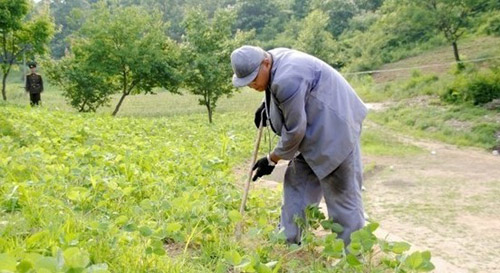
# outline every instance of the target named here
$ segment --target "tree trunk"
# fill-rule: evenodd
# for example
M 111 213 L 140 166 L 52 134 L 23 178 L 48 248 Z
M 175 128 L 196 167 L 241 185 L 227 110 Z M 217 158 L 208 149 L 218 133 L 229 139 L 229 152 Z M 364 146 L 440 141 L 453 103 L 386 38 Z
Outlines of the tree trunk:
M 461 61 L 459 57 L 459 55 L 457 43 L 456 41 L 453 41 L 452 44 L 454 52 L 454 55 L 456 62 L 460 62 Z
M 122 95 L 115 109 L 112 114 L 112 116 L 115 116 L 119 110 L 120 107 L 125 98 L 128 94 L 129 93 L 124 93 L 126 92 L 122 93 Z
M 8 100 L 7 99 L 6 94 L 6 81 L 8 74 L 9 73 L 4 73 L 2 79 L 2 96 L 4 101 Z
M 209 123 L 212 123 L 212 109 L 209 103 L 207 103 L 206 106 L 208 111 Z
M 84 112 L 84 111 L 85 107 L 84 109 L 86 102 L 86 101 L 85 99 L 79 110 L 79 112 Z

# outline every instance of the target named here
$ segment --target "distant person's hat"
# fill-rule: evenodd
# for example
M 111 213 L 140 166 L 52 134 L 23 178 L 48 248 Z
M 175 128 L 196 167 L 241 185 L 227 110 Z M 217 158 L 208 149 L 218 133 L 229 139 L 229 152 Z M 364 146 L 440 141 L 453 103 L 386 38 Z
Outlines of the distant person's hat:
M 37 67 L 37 66 L 36 62 L 33 61 L 28 63 L 28 67 L 31 68 Z
M 233 51 L 231 55 L 231 63 L 234 74 L 232 80 L 234 87 L 241 87 L 246 86 L 252 82 L 256 77 L 258 73 L 260 66 L 261 62 L 265 59 L 266 55 L 264 50 L 259 47 L 245 45 Z

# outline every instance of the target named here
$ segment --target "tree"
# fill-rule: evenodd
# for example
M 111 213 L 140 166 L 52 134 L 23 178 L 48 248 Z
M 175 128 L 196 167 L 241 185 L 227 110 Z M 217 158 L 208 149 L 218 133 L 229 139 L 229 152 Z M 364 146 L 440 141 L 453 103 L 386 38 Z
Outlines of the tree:
M 359 12 L 356 5 L 353 1 L 339 0 L 312 0 L 311 5 L 311 10 L 321 10 L 329 15 L 329 20 L 327 28 L 336 38 L 348 27 L 349 20 Z
M 293 0 L 292 9 L 294 16 L 298 19 L 302 19 L 306 17 L 309 13 L 310 9 L 310 1 L 308 0 Z
M 438 30 L 443 33 L 446 38 L 452 45 L 455 61 L 460 62 L 460 58 L 458 48 L 458 39 L 466 32 L 467 28 L 470 24 L 471 17 L 488 5 L 488 0 L 418 0 L 420 1 L 410 0 L 409 2 L 422 10 L 432 20 L 424 21 L 429 23 L 430 27 Z M 416 23 L 422 23 L 417 21 L 416 21 Z
M 378 9 L 383 4 L 384 0 L 354 0 L 354 2 L 358 8 L 358 9 L 366 11 L 374 11 Z
M 184 67 L 185 85 L 191 93 L 200 96 L 199 103 L 207 108 L 209 122 L 212 123 L 212 116 L 219 98 L 224 95 L 230 96 L 235 90 L 231 82 L 232 71 L 230 63 L 230 57 L 231 51 L 249 37 L 250 34 L 239 32 L 233 37 L 231 30 L 235 15 L 227 10 L 222 10 L 216 11 L 213 18 L 209 19 L 207 13 L 199 9 L 193 9 L 188 12 L 183 24 L 186 30 L 186 34 L 184 38 Z
M 105 78 L 106 85 L 100 83 L 100 86 L 111 86 L 113 92 L 106 92 L 105 95 L 120 92 L 121 96 L 112 114 L 117 114 L 125 98 L 129 95 L 152 92 L 154 88 L 159 87 L 175 93 L 181 81 L 177 68 L 179 64 L 179 49 L 177 44 L 166 37 L 165 32 L 167 26 L 163 23 L 159 14 L 151 13 L 140 7 L 134 6 L 122 8 L 114 6 L 108 6 L 101 2 L 89 17 L 73 40 L 72 48 L 76 54 L 67 58 L 74 58 L 81 66 L 83 72 L 96 71 L 91 75 L 85 75 L 89 77 Z M 65 91 L 70 95 L 70 90 Z
M 273 1 L 263 0 L 248 0 L 242 1 L 240 0 L 237 6 L 238 7 L 237 11 L 236 28 L 243 30 L 250 30 L 255 29 L 257 34 L 260 34 L 268 22 L 273 18 L 277 17 L 279 12 L 276 5 Z
M 7 101 L 6 90 L 6 81 L 13 65 L 21 62 L 23 52 L 32 58 L 36 55 L 41 55 L 45 53 L 47 49 L 47 45 L 51 38 L 54 30 L 53 24 L 47 12 L 35 15 L 28 21 L 25 20 L 31 8 L 29 0 L 18 0 L 14 1 L 4 0 L 0 0 L 0 36 L 1 59 L 0 64 L 2 72 L 2 98 Z
M 62 59 L 58 61 L 49 61 L 45 63 L 45 70 L 48 76 L 54 84 L 59 85 L 63 90 L 63 96 L 67 99 L 71 106 L 81 112 L 94 112 L 100 107 L 104 105 L 108 105 L 112 94 L 116 93 L 114 87 L 107 74 L 95 69 L 90 61 L 87 60 L 88 56 L 85 56 L 86 52 L 76 50 L 72 55 L 67 55 Z
M 54 36 L 50 44 L 52 57 L 59 58 L 64 56 L 66 51 L 69 47 L 69 42 L 66 38 L 75 32 L 79 30 L 84 21 L 85 18 L 83 10 L 87 10 L 91 8 L 89 1 L 86 0 L 74 1 L 52 0 L 50 4 L 50 9 L 51 13 L 54 18 L 57 31 Z
M 335 53 L 336 51 L 336 43 L 331 33 L 326 30 L 329 22 L 329 16 L 320 10 L 313 10 L 302 22 L 302 28 L 299 33 L 295 46 L 296 48 L 315 56 L 337 67 L 342 65 L 341 64 L 340 60 L 336 59 Z

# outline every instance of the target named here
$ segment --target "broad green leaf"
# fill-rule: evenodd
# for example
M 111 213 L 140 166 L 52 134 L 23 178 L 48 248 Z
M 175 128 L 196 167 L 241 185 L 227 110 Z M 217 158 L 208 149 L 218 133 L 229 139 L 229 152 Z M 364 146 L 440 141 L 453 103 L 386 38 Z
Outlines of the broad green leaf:
M 126 231 L 129 232 L 133 232 L 137 230 L 137 225 L 134 224 L 134 223 L 130 223 L 126 225 L 122 228 Z
M 343 240 L 339 239 L 337 239 L 330 243 L 327 243 L 324 248 L 323 253 L 328 256 L 338 258 L 342 257 L 342 255 L 344 251 L 344 244 Z
M 395 242 L 393 246 L 392 247 L 392 252 L 393 252 L 397 254 L 402 254 L 404 252 L 409 250 L 411 246 L 408 243 L 404 242 Z
M 239 265 L 242 261 L 242 258 L 239 253 L 235 250 L 229 250 L 231 251 L 226 251 L 224 255 L 225 260 L 232 265 L 235 266 Z
M 36 262 L 34 266 L 37 270 L 38 271 L 40 271 L 40 269 L 45 269 L 49 272 L 57 272 L 57 262 L 56 258 L 52 257 L 42 257 Z
M 164 248 L 163 247 L 161 248 L 155 248 L 153 249 L 153 253 L 159 256 L 162 256 L 166 254 L 166 252 Z
M 122 215 L 120 216 L 119 217 L 115 219 L 115 223 L 117 226 L 121 226 L 127 223 L 129 219 L 128 218 L 127 216 Z
M 422 265 L 423 261 L 423 260 L 421 252 L 417 252 L 419 251 L 412 253 L 411 255 L 407 257 L 404 263 L 407 266 L 412 269 L 417 269 Z
M 75 247 L 70 247 L 72 248 L 65 249 L 63 253 L 64 258 L 65 262 L 65 265 L 71 268 L 84 268 L 88 265 L 90 261 L 89 256 L 87 252 Z
M 166 229 L 167 232 L 170 233 L 174 233 L 179 231 L 182 227 L 182 225 L 181 224 L 177 222 L 172 222 L 174 223 L 168 223 Z
M 146 237 L 150 236 L 154 233 L 153 232 L 150 228 L 146 226 L 143 226 L 139 228 L 139 232 L 142 233 L 140 234 Z
M 241 221 L 242 217 L 240 213 L 239 212 L 235 210 L 231 210 L 228 214 L 228 216 L 231 220 L 231 222 L 236 223 L 240 221 Z
M 348 254 L 346 258 L 347 262 L 352 266 L 358 266 L 362 264 L 353 254 Z
M 367 226 L 366 224 L 366 228 L 372 232 L 374 232 L 379 226 L 379 224 L 378 223 L 374 223 L 370 222 Z
M 18 264 L 16 268 L 17 268 L 17 272 L 23 273 L 27 272 L 31 269 L 32 269 L 34 265 L 30 261 L 24 260 Z M 1 260 L 0 262 L 0 265 L 2 264 Z M 2 271 L 0 266 L 0 272 Z
M 0 253 L 0 271 L 6 271 L 15 272 L 17 263 L 16 259 L 12 257 L 6 253 L 2 253 L 1 255 Z

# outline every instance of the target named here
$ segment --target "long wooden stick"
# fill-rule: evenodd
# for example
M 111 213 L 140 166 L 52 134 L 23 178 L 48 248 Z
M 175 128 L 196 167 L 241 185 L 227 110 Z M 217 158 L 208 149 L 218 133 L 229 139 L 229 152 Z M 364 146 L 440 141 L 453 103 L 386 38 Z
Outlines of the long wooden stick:
M 242 225 L 244 212 L 249 191 L 251 181 L 253 172 L 253 167 L 256 161 L 261 140 L 263 129 L 262 119 L 260 124 L 255 142 L 252 160 L 250 167 L 249 166 L 248 178 L 245 185 L 242 201 L 240 207 L 240 214 L 242 217 L 236 228 L 236 235 L 238 239 L 241 237 Z

